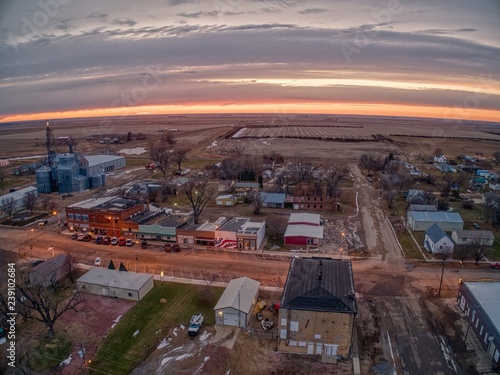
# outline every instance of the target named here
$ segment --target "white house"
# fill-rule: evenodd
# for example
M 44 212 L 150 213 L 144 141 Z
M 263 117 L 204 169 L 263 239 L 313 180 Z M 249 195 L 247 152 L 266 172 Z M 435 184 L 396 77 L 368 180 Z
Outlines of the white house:
M 434 224 L 426 230 L 425 235 L 424 242 L 424 246 L 427 250 L 429 252 L 436 254 L 448 252 L 453 252 L 454 244 L 452 240 L 445 233 L 438 224 Z
M 214 308 L 216 324 L 220 325 L 233 326 L 242 328 L 246 328 L 252 316 L 253 309 L 257 301 L 259 291 L 260 283 L 247 277 L 243 277 L 231 280 Z
M 469 245 L 474 244 L 486 246 L 492 246 L 495 239 L 494 235 L 491 231 L 477 230 L 462 230 L 458 231 L 452 231 L 452 239 L 456 245 Z
M 447 162 L 447 158 L 442 154 L 438 155 L 435 155 L 433 159 L 434 162 L 437 163 L 445 163 Z

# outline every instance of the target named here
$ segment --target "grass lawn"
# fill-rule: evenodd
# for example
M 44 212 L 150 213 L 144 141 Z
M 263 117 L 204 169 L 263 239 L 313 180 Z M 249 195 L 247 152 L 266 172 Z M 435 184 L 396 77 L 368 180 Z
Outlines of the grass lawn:
M 72 349 L 72 342 L 66 334 L 58 333 L 54 339 L 45 338 L 41 339 L 38 347 L 34 350 L 30 351 L 30 367 L 34 370 L 44 373 L 49 372 L 49 370 L 59 365 L 61 361 L 60 359 L 67 359 Z
M 408 232 L 404 233 L 397 233 L 397 237 L 407 257 L 410 259 L 422 260 L 423 256 Z M 416 240 L 418 241 L 417 237 Z
M 205 325 L 214 325 L 214 319 L 213 308 L 223 292 L 223 288 L 216 288 L 210 287 L 208 293 L 206 286 L 171 283 L 155 283 L 155 287 L 140 301 L 122 317 L 120 321 L 108 335 L 92 362 L 90 373 L 95 375 L 105 373 L 118 375 L 127 374 L 140 362 L 146 358 L 162 339 L 166 336 L 169 329 L 181 324 L 188 325 L 192 315 L 199 312 L 205 316 Z M 140 331 L 134 338 L 133 336 L 136 331 Z
M 150 164 L 151 162 L 149 157 L 127 157 L 126 159 L 126 163 L 127 167 L 144 167 L 145 169 L 145 166 Z

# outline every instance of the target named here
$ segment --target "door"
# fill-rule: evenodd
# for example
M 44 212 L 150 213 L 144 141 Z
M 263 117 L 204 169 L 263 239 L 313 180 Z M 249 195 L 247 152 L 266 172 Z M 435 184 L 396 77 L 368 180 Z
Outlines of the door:
M 233 314 L 225 313 L 224 316 L 224 325 L 235 326 L 239 326 L 239 318 L 237 314 Z
M 307 349 L 307 354 L 312 354 L 310 355 L 314 354 L 314 343 L 310 342 L 308 342 Z
M 319 355 L 323 354 L 322 345 L 321 343 L 317 343 L 316 352 L 317 355 Z
M 335 356 L 337 355 L 337 351 L 338 345 L 329 345 L 325 344 L 325 355 L 330 356 Z

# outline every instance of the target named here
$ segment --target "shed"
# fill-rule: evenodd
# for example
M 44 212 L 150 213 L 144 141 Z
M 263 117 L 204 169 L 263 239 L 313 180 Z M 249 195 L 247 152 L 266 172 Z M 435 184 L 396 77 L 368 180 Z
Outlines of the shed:
M 216 205 L 223 206 L 231 206 L 235 204 L 236 202 L 235 196 L 231 194 L 227 194 L 225 195 L 221 195 L 216 198 Z
M 446 234 L 441 228 L 438 224 L 434 224 L 426 230 L 425 235 L 424 242 L 424 246 L 427 250 L 429 252 L 436 254 L 452 252 L 454 247 L 454 243 Z
M 438 223 L 441 228 L 446 231 L 462 230 L 464 223 L 459 213 L 453 212 L 435 212 L 413 211 L 408 211 L 407 216 L 407 221 L 408 225 L 412 230 L 419 231 L 425 231 L 434 224 Z
M 154 286 L 153 275 L 148 274 L 132 273 L 124 271 L 120 271 L 99 267 L 94 267 L 77 280 L 77 285 L 79 289 L 85 288 L 85 292 L 101 295 L 120 298 L 137 301 L 141 300 Z
M 52 258 L 39 264 L 32 269 L 29 273 L 29 281 L 31 285 L 42 285 L 46 287 L 55 283 L 66 276 L 70 270 L 68 266 L 69 258 L 66 254 L 60 254 Z
M 477 230 L 462 230 L 458 231 L 452 231 L 452 239 L 456 245 L 469 245 L 474 244 L 486 246 L 492 246 L 495 239 L 494 235 L 491 231 Z
M 242 328 L 246 328 L 251 318 L 253 309 L 257 301 L 259 291 L 260 283 L 247 277 L 241 277 L 230 281 L 214 308 L 215 314 L 215 320 L 216 324 L 230 326 L 234 326 Z

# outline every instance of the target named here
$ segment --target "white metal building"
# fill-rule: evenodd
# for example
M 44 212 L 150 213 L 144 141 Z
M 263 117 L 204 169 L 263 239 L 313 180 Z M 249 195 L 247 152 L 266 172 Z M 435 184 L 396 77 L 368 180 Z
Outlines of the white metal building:
M 23 206 L 23 202 L 24 198 L 27 193 L 34 192 L 35 196 L 38 196 L 37 188 L 32 186 L 28 186 L 30 187 L 23 188 L 2 196 L 0 197 L 0 201 L 3 199 L 9 200 L 7 199 L 13 198 L 14 200 L 14 211 L 17 210 L 21 209 Z
M 246 328 L 251 318 L 253 309 L 257 301 L 259 291 L 260 283 L 247 277 L 240 278 L 231 280 L 214 308 L 215 314 L 215 320 L 216 324 Z
M 455 231 L 462 230 L 464 223 L 459 213 L 453 212 L 435 212 L 413 211 L 408 211 L 407 216 L 407 221 L 408 225 L 412 230 L 419 231 L 424 231 L 431 227 L 432 225 L 436 223 L 445 231 Z
M 79 289 L 84 288 L 88 292 L 100 295 L 120 298 L 137 301 L 141 300 L 154 286 L 153 275 L 128 272 L 124 271 L 120 271 L 99 267 L 94 267 L 77 280 L 77 285 Z

